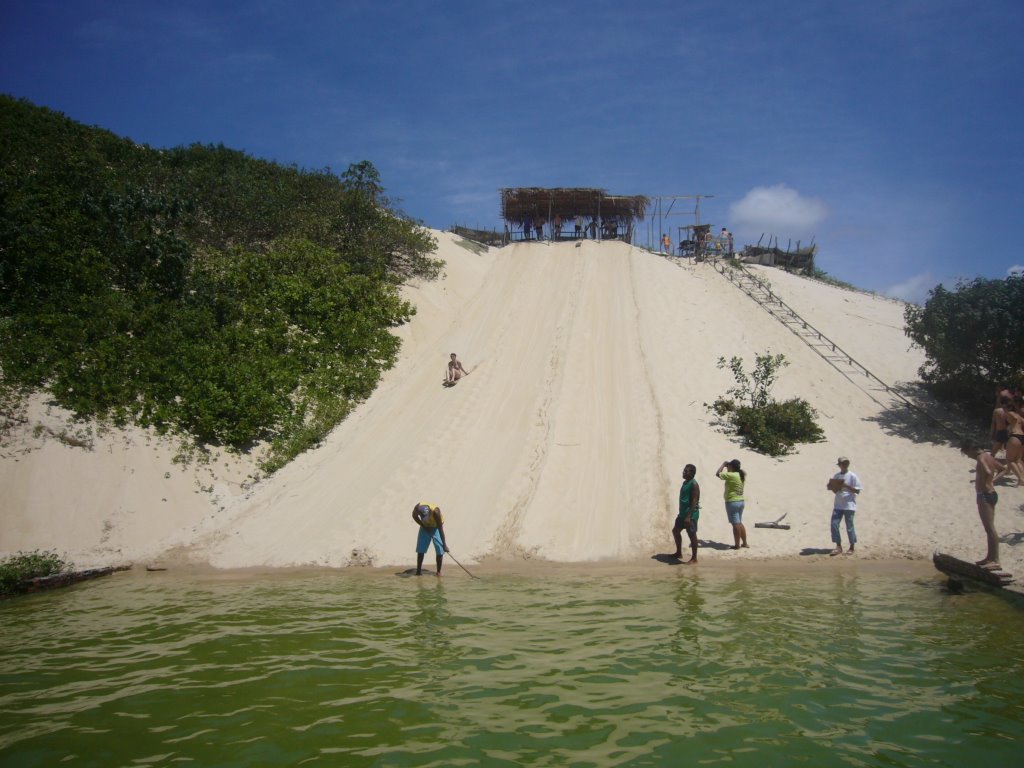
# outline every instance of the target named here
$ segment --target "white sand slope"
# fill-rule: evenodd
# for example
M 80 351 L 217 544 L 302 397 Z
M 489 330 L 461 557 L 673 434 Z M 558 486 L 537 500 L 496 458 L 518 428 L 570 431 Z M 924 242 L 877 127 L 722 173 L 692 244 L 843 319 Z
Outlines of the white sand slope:
M 452 552 L 465 564 L 489 558 L 567 561 L 648 560 L 655 552 L 669 552 L 682 465 L 694 462 L 703 491 L 700 537 L 707 563 L 785 556 L 811 564 L 830 548 L 829 525 L 832 496 L 824 487 L 839 454 L 849 455 L 865 487 L 857 517 L 860 558 L 929 557 L 934 549 L 980 559 L 984 542 L 974 503 L 972 467 L 925 418 L 907 409 L 869 379 L 834 366 L 710 267 L 669 260 L 619 243 L 522 244 L 477 253 L 439 232 L 439 254 L 447 263 L 444 279 L 407 290 L 419 313 L 400 333 L 405 341 L 401 358 L 374 395 L 322 445 L 246 493 L 222 494 L 205 508 L 159 509 L 164 521 L 146 542 L 108 527 L 103 546 L 136 557 L 176 556 L 221 567 L 412 563 L 416 530 L 409 511 L 420 499 L 441 505 Z M 903 334 L 903 304 L 759 268 L 785 302 L 890 385 L 913 381 L 923 358 Z M 715 366 L 719 356 L 741 355 L 751 368 L 755 354 L 770 351 L 790 360 L 773 393 L 777 398 L 804 397 L 817 407 L 828 440 L 778 460 L 741 449 L 704 407 L 732 385 L 731 375 Z M 751 549 L 734 552 L 715 468 L 729 458 L 739 458 L 748 473 L 746 514 Z M 40 542 L 39 496 L 22 487 L 14 513 L 23 534 L 4 533 L 0 550 L 18 549 L 22 541 Z M 1022 530 L 1024 489 L 1001 486 L 997 525 L 1007 535 Z M 78 506 L 74 514 L 86 520 L 69 551 L 85 560 L 97 557 L 101 514 Z M 441 385 L 449 352 L 457 352 L 471 374 L 452 389 Z M 71 510 L 52 509 L 40 517 L 54 533 Z M 1024 574 L 1024 558 L 1006 545 L 1003 565 Z M 753 524 L 785 515 L 789 531 L 756 529 Z M 96 455 L 92 472 L 118 484 Z M 137 509 L 135 518 L 158 512 Z

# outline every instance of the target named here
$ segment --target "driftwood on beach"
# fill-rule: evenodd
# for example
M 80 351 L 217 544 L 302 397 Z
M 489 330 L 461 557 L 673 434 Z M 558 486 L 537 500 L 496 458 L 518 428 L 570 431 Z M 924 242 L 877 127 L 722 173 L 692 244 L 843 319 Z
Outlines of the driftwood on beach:
M 976 564 L 958 559 L 950 555 L 936 552 L 933 556 L 933 563 L 938 570 L 948 575 L 968 578 L 974 581 L 987 585 L 1002 588 L 1014 582 L 1013 574 L 1000 570 L 990 570 Z
M 21 583 L 21 591 L 25 593 L 32 593 L 70 585 L 76 583 L 109 575 L 115 572 L 129 570 L 133 566 L 127 565 L 88 569 L 79 571 L 72 571 L 27 579 Z

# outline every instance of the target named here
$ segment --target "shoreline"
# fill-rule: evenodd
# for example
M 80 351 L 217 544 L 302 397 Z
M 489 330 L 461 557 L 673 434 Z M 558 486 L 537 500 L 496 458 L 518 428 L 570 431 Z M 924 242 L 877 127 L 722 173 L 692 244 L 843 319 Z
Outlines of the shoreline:
M 658 560 L 664 555 L 653 555 L 648 559 L 580 561 L 566 562 L 535 559 L 523 560 L 505 560 L 489 558 L 479 562 L 462 562 L 474 576 L 514 576 L 537 577 L 564 576 L 643 576 L 669 572 L 692 573 L 712 572 L 716 574 L 737 573 L 797 576 L 856 572 L 874 575 L 915 576 L 931 574 L 943 577 L 929 559 L 833 557 L 817 555 L 795 558 L 735 559 L 704 558 L 695 566 Z M 409 563 L 386 566 L 349 565 L 345 566 L 300 565 L 294 566 L 258 566 L 219 568 L 206 563 L 160 563 L 160 570 L 148 570 L 146 564 L 135 564 L 124 573 L 143 574 L 155 578 L 175 577 L 185 575 L 205 577 L 223 577 L 229 579 L 339 574 L 367 577 L 402 575 L 415 569 L 415 557 L 410 557 Z M 446 557 L 443 567 L 443 578 L 472 578 L 457 564 Z M 424 571 L 429 570 L 432 577 L 434 564 L 431 556 L 424 560 Z

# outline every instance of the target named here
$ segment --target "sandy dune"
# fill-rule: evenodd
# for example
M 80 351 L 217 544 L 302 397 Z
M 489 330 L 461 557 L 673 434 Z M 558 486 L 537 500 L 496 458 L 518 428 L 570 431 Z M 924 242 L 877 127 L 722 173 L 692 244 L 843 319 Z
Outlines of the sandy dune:
M 671 529 L 682 465 L 696 463 L 704 499 L 699 531 L 706 563 L 786 557 L 809 563 L 827 560 L 832 495 L 823 488 L 839 454 L 849 455 L 865 487 L 857 517 L 859 558 L 928 558 L 934 549 L 981 558 L 984 541 L 974 504 L 972 467 L 931 423 L 868 378 L 829 362 L 712 268 L 667 259 L 618 243 L 523 244 L 478 252 L 439 232 L 440 255 L 447 263 L 444 279 L 408 288 L 419 314 L 400 332 L 405 341 L 401 358 L 373 396 L 319 448 L 248 490 L 240 484 L 252 467 L 236 459 L 199 469 L 171 465 L 168 447 L 136 437 L 130 450 L 120 435 L 106 438 L 87 451 L 52 440 L 4 452 L 0 469 L 5 495 L 0 552 L 38 547 L 63 549 L 78 561 L 177 557 L 220 567 L 318 565 L 407 565 L 415 559 L 411 506 L 422 499 L 442 506 L 451 550 L 464 564 L 483 560 L 634 561 L 672 550 Z M 767 268 L 755 269 L 788 304 L 889 385 L 912 382 L 923 358 L 902 333 L 902 303 L 831 287 Z M 792 364 L 781 373 L 774 396 L 807 398 L 819 411 L 827 442 L 803 446 L 792 456 L 774 459 L 741 449 L 704 407 L 733 384 L 716 360 L 736 354 L 752 362 L 756 352 L 783 353 Z M 748 472 L 746 520 L 751 548 L 734 553 L 715 468 L 728 458 L 739 458 Z M 1024 529 L 1024 489 L 1001 485 L 996 525 L 1008 538 Z M 441 386 L 448 353 L 457 352 L 471 374 L 452 389 Z M 1017 547 L 1006 544 L 1002 563 L 1024 573 Z M 785 515 L 789 531 L 756 529 L 753 524 Z M 62 495 L 52 491 L 63 483 L 77 491 Z M 139 492 L 123 490 L 141 476 Z

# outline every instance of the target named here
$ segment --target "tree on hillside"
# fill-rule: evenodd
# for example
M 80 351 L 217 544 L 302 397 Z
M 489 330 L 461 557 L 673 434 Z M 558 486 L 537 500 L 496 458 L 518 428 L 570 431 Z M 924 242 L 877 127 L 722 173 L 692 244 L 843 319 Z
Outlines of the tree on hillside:
M 905 311 L 906 334 L 925 351 L 926 361 L 919 370 L 922 379 L 941 395 L 957 400 L 983 398 L 987 407 L 993 384 L 1024 384 L 1024 324 L 1020 318 L 1020 310 L 1024 303 L 1024 276 L 1016 275 L 1000 280 L 979 278 L 958 282 L 955 290 L 951 291 L 940 285 L 932 290 L 924 306 L 908 305 Z
M 202 444 L 220 444 L 243 450 L 258 440 L 271 443 L 268 470 L 278 467 L 322 438 L 375 388 L 380 376 L 396 359 L 399 342 L 390 329 L 408 320 L 415 309 L 401 300 L 398 287 L 406 278 L 436 276 L 441 263 L 429 257 L 437 245 L 428 230 L 389 206 L 377 169 L 368 160 L 352 165 L 344 176 L 277 165 L 219 145 L 154 150 L 23 101 L 0 95 L 0 437 L 6 415 L 16 413 L 26 393 L 43 390 L 78 417 L 131 422 L 185 435 Z

